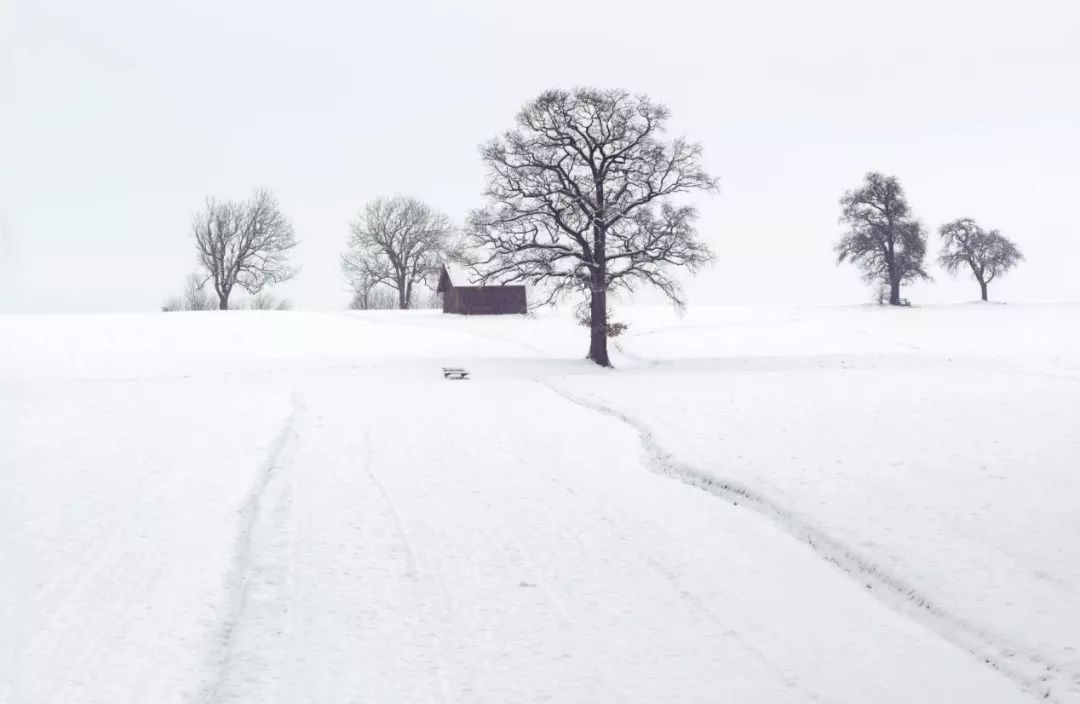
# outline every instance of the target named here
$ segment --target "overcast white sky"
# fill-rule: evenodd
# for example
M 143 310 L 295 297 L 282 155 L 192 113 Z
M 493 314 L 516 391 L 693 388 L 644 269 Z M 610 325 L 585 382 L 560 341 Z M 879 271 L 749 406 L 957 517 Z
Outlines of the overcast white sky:
M 544 88 L 595 85 L 646 93 L 672 108 L 671 132 L 703 142 L 707 165 L 723 181 L 720 194 L 699 198 L 701 232 L 719 254 L 716 265 L 688 284 L 691 303 L 798 302 L 863 303 L 870 297 L 852 266 L 835 267 L 831 248 L 840 235 L 837 199 L 870 169 L 899 175 L 916 212 L 930 227 L 966 215 L 1015 239 L 1030 261 L 991 288 L 991 297 L 1007 300 L 1080 300 L 1080 11 L 1075 0 L 889 2 L 777 0 L 771 2 L 505 1 L 424 2 L 300 1 L 0 0 L 0 311 L 154 311 L 195 266 L 189 220 L 206 195 L 245 198 L 256 185 L 270 186 L 298 231 L 300 278 L 278 290 L 301 308 L 341 309 L 350 297 L 337 265 L 350 218 L 373 196 L 403 193 L 427 200 L 460 221 L 480 200 L 483 173 L 476 146 L 509 127 L 518 108 Z M 908 291 L 915 301 L 972 300 L 979 294 L 974 283 L 940 274 L 936 283 Z

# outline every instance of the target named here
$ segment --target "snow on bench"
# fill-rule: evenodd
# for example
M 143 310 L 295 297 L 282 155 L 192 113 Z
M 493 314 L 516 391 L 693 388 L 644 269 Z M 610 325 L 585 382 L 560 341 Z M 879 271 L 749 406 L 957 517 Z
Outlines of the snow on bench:
M 457 367 L 442 367 L 444 378 L 451 379 L 467 379 L 469 374 L 467 370 Z

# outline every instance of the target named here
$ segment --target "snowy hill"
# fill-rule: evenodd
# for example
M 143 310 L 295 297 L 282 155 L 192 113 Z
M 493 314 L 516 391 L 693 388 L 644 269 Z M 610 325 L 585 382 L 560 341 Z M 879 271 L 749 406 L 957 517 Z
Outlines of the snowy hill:
M 628 309 L 613 372 L 580 360 L 586 336 L 567 316 L 465 318 L 429 312 L 312 313 L 248 312 L 97 316 L 0 317 L 0 702 L 279 702 L 1080 702 L 1080 306 L 965 305 L 914 309 L 780 307 L 694 309 L 681 320 L 665 309 Z M 469 381 L 443 380 L 444 365 L 468 367 Z

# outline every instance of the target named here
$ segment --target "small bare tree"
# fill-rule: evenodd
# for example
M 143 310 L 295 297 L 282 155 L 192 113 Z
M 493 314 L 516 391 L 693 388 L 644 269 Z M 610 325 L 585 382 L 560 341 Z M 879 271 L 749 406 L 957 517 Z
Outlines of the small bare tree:
M 244 307 L 251 310 L 271 311 L 269 310 L 284 311 L 291 310 L 292 306 L 290 301 L 286 298 L 278 298 L 265 290 L 255 295 L 245 302 Z
M 205 290 L 205 278 L 201 277 L 198 273 L 192 272 L 185 280 L 183 299 L 184 310 L 193 311 L 201 311 L 212 310 L 217 307 Z
M 378 285 L 367 289 L 356 289 L 349 305 L 351 310 L 389 310 L 399 308 L 396 293 L 386 286 Z
M 418 284 L 430 284 L 438 272 L 441 261 L 452 252 L 453 227 L 447 216 L 417 199 L 400 196 L 380 198 L 367 204 L 362 212 L 350 225 L 351 235 L 341 261 L 342 269 L 355 291 L 370 290 L 382 283 L 396 290 L 400 310 L 412 305 L 414 287 Z
M 835 247 L 839 263 L 850 260 L 862 267 L 866 281 L 888 289 L 889 305 L 901 305 L 901 284 L 919 278 L 930 279 L 923 266 L 926 250 L 926 236 L 923 226 L 913 218 L 898 178 L 877 173 L 867 173 L 862 187 L 845 193 L 840 202 L 843 209 L 840 222 L 849 226 L 849 230 Z
M 178 312 L 184 310 L 184 302 L 181 296 L 169 296 L 162 304 L 160 308 L 161 312 Z
M 550 302 L 565 294 L 584 295 L 589 304 L 590 340 L 588 358 L 602 366 L 610 366 L 608 351 L 607 294 L 614 289 L 634 290 L 640 284 L 655 286 L 679 307 L 684 304 L 679 283 L 671 274 L 672 269 L 695 271 L 713 257 L 710 249 L 697 238 L 694 207 L 671 204 L 670 197 L 680 193 L 715 190 L 717 183 L 702 167 L 702 147 L 683 139 L 665 140 L 663 136 L 670 111 L 664 106 L 623 91 L 586 88 L 571 91 L 549 90 L 527 104 L 516 117 L 517 128 L 483 146 L 480 152 L 488 170 L 485 207 L 470 214 L 468 237 L 474 249 L 474 266 L 483 281 L 522 282 L 546 286 Z
M 228 310 L 229 298 L 236 285 L 254 295 L 267 286 L 291 279 L 298 271 L 287 263 L 287 254 L 297 245 L 292 225 L 282 213 L 275 199 L 268 189 L 258 189 L 248 201 L 239 202 L 223 201 L 207 198 L 205 211 L 196 215 L 193 226 L 200 264 L 207 271 L 218 298 L 218 309 Z
M 216 309 L 217 305 L 211 300 L 204 287 L 206 279 L 194 271 L 186 277 L 182 295 L 169 297 L 161 306 L 161 310 L 166 312 L 181 311 L 202 311 Z
M 380 284 L 381 276 L 373 267 L 374 260 L 364 256 L 350 256 L 352 252 L 346 252 L 342 257 L 341 263 L 342 269 L 353 291 L 353 296 L 350 302 L 350 308 L 356 310 L 366 310 L 378 308 L 376 301 L 377 295 L 384 287 Z
M 349 305 L 350 310 L 384 310 L 395 309 L 399 306 L 397 299 L 393 292 L 388 287 L 381 285 L 366 287 L 356 287 Z
M 371 287 L 354 287 L 354 291 L 348 306 L 349 310 L 367 310 L 371 309 Z
M 946 224 L 938 230 L 943 243 L 943 250 L 939 256 L 938 260 L 942 267 L 953 275 L 966 263 L 980 287 L 982 301 L 988 301 L 988 284 L 1024 260 L 1024 256 L 1015 244 L 995 230 L 987 231 L 978 226 L 974 220 L 969 218 L 961 218 Z
M 350 279 L 350 285 L 354 291 L 349 303 L 349 309 L 354 310 L 368 310 L 372 308 L 372 295 L 374 287 L 368 280 L 358 277 Z

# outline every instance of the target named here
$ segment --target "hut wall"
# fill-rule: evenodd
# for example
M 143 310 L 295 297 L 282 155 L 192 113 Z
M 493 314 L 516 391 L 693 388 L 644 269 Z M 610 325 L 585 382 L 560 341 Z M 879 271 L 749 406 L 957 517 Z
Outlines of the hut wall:
M 524 314 L 527 308 L 525 290 L 523 286 L 491 286 L 489 287 L 451 287 L 444 295 L 443 312 L 452 313 L 481 315 L 502 314 Z

